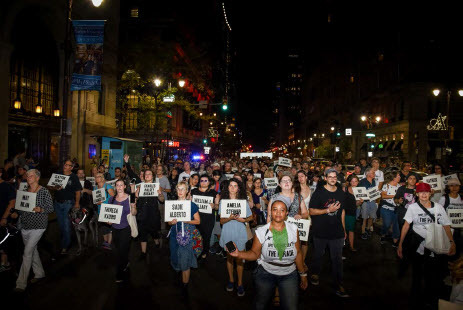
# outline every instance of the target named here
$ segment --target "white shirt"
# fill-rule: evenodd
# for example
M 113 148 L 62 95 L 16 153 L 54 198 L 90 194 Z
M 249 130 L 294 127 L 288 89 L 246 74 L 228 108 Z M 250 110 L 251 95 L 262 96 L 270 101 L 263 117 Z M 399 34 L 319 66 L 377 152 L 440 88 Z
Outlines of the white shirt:
M 460 195 L 459 194 L 457 198 L 453 198 L 449 196 L 449 205 L 447 208 L 447 214 L 449 214 L 449 210 L 459 210 L 463 211 L 463 201 Z M 445 196 L 442 196 L 439 201 L 439 205 L 440 203 L 443 207 L 445 204 Z M 453 224 L 460 221 L 461 220 L 460 216 L 459 218 L 450 218 L 453 220 L 452 223 Z M 458 225 L 458 228 L 461 228 L 461 225 Z
M 393 186 L 389 184 L 384 184 L 382 188 L 382 192 L 386 193 L 386 195 L 395 195 L 400 185 Z M 394 198 L 388 198 L 390 199 L 385 199 L 383 200 L 395 206 Z M 381 206 L 386 209 L 394 211 L 395 207 L 394 209 L 393 207 L 386 205 Z
M 417 203 L 414 203 L 409 206 L 405 215 L 403 219 L 409 223 L 413 223 L 413 230 L 419 235 L 424 238 L 426 238 L 427 224 L 433 223 L 431 217 L 426 214 Z M 446 225 L 451 225 L 451 222 L 449 218 L 442 205 L 434 202 L 434 208 L 427 209 L 436 219 L 438 224 L 445 226 Z M 422 255 L 424 254 L 424 245 L 425 241 L 423 241 L 418 248 L 417 252 Z
M 181 181 L 188 181 L 188 180 L 192 174 L 195 174 L 196 172 L 192 170 L 190 170 L 190 173 L 185 172 L 185 171 L 180 174 L 178 179 L 179 183 Z
M 380 170 L 376 170 L 375 173 L 375 179 L 376 185 L 379 185 L 380 182 L 384 182 L 384 173 Z
M 278 252 L 273 244 L 273 234 L 269 228 L 271 223 L 269 223 L 256 229 L 256 234 L 262 246 L 261 255 L 256 262 L 263 267 L 268 272 L 275 275 L 288 275 L 296 269 L 295 260 L 297 255 L 297 251 L 295 245 L 297 241 L 297 237 L 298 233 L 296 225 L 285 221 L 285 224 L 288 236 L 288 243 L 281 261 L 279 259 Z M 279 264 L 292 264 L 292 265 L 285 267 L 270 264 L 267 262 L 273 262 Z

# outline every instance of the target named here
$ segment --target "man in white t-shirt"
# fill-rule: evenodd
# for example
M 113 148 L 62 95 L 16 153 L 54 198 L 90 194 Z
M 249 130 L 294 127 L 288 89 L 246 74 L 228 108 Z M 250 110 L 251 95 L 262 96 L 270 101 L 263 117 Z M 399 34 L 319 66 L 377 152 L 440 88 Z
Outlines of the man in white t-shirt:
M 373 168 L 375 172 L 375 181 L 377 185 L 379 190 L 381 190 L 383 186 L 384 180 L 384 174 L 379 168 L 380 164 L 380 160 L 377 158 L 373 158 L 371 163 Z
M 195 173 L 192 169 L 191 171 L 191 166 L 189 162 L 187 161 L 185 161 L 184 164 L 184 171 L 179 175 L 178 182 L 183 181 L 187 182 L 191 175 Z

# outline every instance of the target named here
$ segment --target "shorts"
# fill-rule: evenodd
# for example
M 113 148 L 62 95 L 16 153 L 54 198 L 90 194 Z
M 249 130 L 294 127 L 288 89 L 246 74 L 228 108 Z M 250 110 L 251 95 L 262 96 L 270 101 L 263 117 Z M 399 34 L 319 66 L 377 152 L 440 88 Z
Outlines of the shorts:
M 112 227 L 106 223 L 100 223 L 99 227 L 100 227 L 101 234 L 104 235 L 111 234 L 112 232 Z
M 161 227 L 154 227 L 156 226 L 149 223 L 147 223 L 137 222 L 138 230 L 138 240 L 141 242 L 147 242 L 148 240 L 148 234 L 149 236 L 150 234 L 153 239 L 159 239 L 159 234 L 157 229 Z
M 356 217 L 351 215 L 345 215 L 345 228 L 347 232 L 354 232 L 355 230 Z
M 378 207 L 377 206 L 376 202 L 372 201 L 368 201 L 370 202 L 364 202 L 362 205 L 361 210 L 362 218 L 365 219 L 371 218 L 372 219 L 376 219 L 377 217 L 377 216 L 376 212 Z

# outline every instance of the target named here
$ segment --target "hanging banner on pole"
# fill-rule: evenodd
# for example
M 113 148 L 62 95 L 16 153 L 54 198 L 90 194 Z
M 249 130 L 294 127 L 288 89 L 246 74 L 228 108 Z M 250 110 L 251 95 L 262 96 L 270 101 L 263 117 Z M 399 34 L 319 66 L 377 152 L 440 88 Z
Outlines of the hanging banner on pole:
M 75 35 L 76 46 L 74 66 L 72 75 L 71 86 L 71 91 L 84 90 L 92 90 L 101 91 L 101 80 L 103 61 L 104 26 L 106 21 L 97 20 L 76 20 L 72 22 Z

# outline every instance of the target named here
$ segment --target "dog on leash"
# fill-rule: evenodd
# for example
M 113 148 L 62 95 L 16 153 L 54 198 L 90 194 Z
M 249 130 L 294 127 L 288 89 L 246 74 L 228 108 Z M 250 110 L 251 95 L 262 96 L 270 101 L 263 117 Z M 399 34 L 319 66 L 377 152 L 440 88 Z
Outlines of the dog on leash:
M 97 246 L 98 240 L 98 231 L 97 227 L 98 219 L 98 215 L 96 215 L 96 219 L 93 211 L 82 207 L 78 209 L 72 208 L 69 214 L 73 227 L 75 231 L 78 243 L 78 249 L 77 256 L 81 253 L 82 249 L 82 245 L 88 246 L 88 234 L 89 230 L 92 237 L 95 245 Z M 84 233 L 84 239 L 82 244 L 81 234 Z

